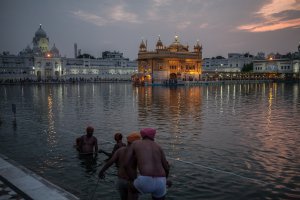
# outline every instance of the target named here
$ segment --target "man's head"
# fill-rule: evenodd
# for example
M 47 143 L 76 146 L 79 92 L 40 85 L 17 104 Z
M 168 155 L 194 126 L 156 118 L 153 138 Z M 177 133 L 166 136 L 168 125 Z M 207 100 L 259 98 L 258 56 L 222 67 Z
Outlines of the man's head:
M 91 137 L 93 135 L 94 129 L 92 126 L 88 126 L 86 129 L 86 133 L 88 137 Z
M 152 128 L 145 128 L 140 131 L 140 135 L 141 135 L 143 139 L 146 138 L 153 140 L 154 140 L 155 134 L 156 134 L 156 130 Z
M 122 136 L 123 137 L 121 133 L 116 133 L 114 136 L 115 141 L 117 141 L 117 142 L 122 140 Z
M 138 140 L 142 139 L 141 138 L 140 134 L 137 132 L 133 132 L 127 136 L 127 143 L 130 144 L 135 141 Z

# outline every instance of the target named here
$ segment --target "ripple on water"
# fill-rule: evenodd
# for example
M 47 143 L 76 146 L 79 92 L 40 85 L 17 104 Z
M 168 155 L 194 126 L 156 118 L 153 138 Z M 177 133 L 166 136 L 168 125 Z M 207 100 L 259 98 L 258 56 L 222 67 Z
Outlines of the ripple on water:
M 300 103 L 298 85 L 274 84 L 237 84 L 218 86 L 188 87 L 169 88 L 161 87 L 142 87 L 134 88 L 129 84 L 99 84 L 31 85 L 22 86 L 25 92 L 21 95 L 20 86 L 0 86 L 0 94 L 6 94 L 0 101 L 1 118 L 0 133 L 0 152 L 62 187 L 84 199 L 90 199 L 94 191 L 96 199 L 119 199 L 114 185 L 116 168 L 109 169 L 106 179 L 99 182 L 96 191 L 97 173 L 107 157 L 100 154 L 94 164 L 80 159 L 73 147 L 74 139 L 84 133 L 86 125 L 93 125 L 95 129 L 94 135 L 98 138 L 100 147 L 108 151 L 112 150 L 113 134 L 118 131 L 126 135 L 131 132 L 146 127 L 155 127 L 157 131 L 156 141 L 162 146 L 171 165 L 170 180 L 174 181 L 166 196 L 170 199 L 300 199 L 300 189 L 300 140 L 299 133 Z M 17 104 L 17 120 L 14 124 L 11 109 L 11 103 Z M 149 199 L 149 196 L 144 196 L 140 199 Z

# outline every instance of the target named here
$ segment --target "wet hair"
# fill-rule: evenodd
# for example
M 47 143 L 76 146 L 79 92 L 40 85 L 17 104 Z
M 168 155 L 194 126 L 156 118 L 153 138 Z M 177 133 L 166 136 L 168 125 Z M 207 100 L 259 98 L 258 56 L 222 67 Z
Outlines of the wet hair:
M 114 138 L 116 141 L 121 140 L 122 140 L 123 136 L 121 133 L 116 133 L 114 136 Z
M 86 132 L 89 133 L 93 133 L 94 132 L 94 128 L 92 126 L 88 126 L 86 129 Z

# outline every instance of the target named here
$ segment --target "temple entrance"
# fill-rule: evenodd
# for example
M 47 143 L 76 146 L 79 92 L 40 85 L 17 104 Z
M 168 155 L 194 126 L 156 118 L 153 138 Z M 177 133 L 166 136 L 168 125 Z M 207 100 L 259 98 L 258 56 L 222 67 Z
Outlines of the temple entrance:
M 175 73 L 171 73 L 170 76 L 169 81 L 169 85 L 176 85 L 177 83 L 177 75 Z
M 41 81 L 41 71 L 37 71 L 37 80 L 40 81 Z
M 52 69 L 45 69 L 45 76 L 47 80 L 51 80 L 52 78 Z
M 177 79 L 177 75 L 175 73 L 171 73 L 170 76 L 170 80 L 173 79 Z
M 55 78 L 58 79 L 59 79 L 59 71 L 55 71 Z

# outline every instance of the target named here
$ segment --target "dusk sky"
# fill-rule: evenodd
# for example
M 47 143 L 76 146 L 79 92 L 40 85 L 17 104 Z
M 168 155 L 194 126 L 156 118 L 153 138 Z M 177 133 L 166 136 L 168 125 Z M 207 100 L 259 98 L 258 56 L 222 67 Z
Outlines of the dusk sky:
M 203 46 L 203 57 L 211 57 L 219 55 L 226 57 L 228 53 L 242 53 L 249 52 L 256 55 L 257 52 L 274 53 L 278 52 L 284 54 L 288 52 L 295 52 L 300 41 L 300 0 L 117 0 L 23 0 L 0 0 L 0 51 L 8 51 L 13 54 L 17 54 L 28 45 L 32 46 L 32 40 L 41 23 L 50 40 L 50 48 L 55 43 L 62 56 L 74 57 L 74 43 L 76 42 L 82 53 L 88 53 L 98 57 L 106 50 L 123 52 L 125 57 L 136 59 L 141 39 L 147 40 L 149 50 L 154 50 L 159 34 L 164 45 L 169 46 L 174 40 L 174 36 L 178 34 L 180 42 L 184 45 L 188 44 L 191 50 L 198 39 Z

